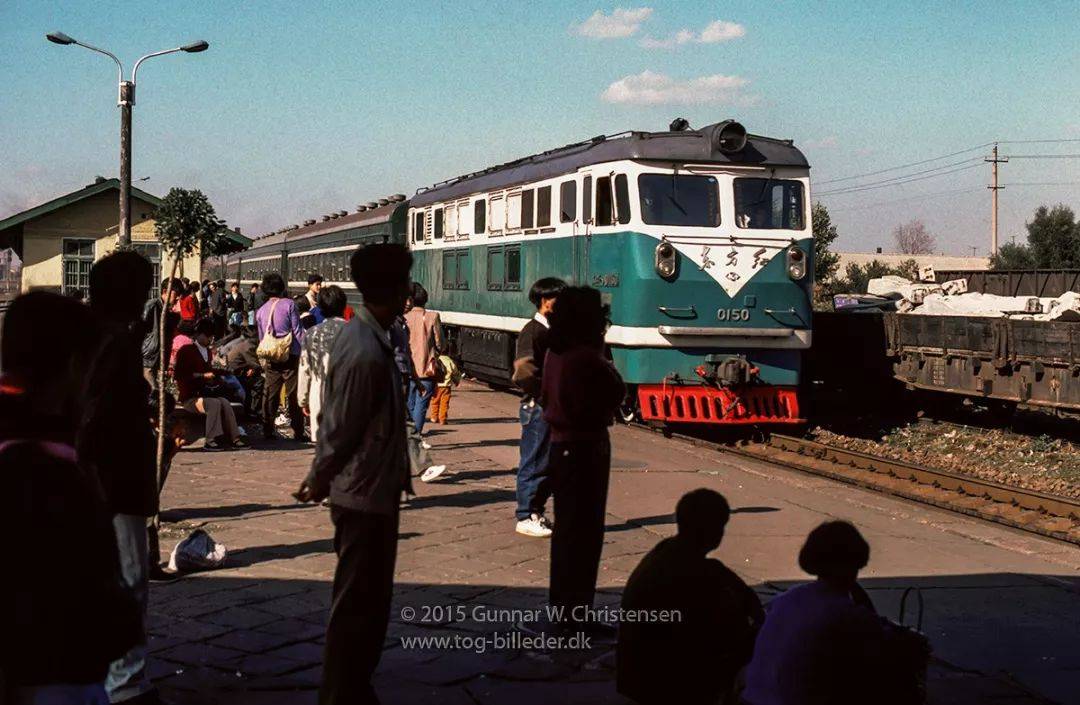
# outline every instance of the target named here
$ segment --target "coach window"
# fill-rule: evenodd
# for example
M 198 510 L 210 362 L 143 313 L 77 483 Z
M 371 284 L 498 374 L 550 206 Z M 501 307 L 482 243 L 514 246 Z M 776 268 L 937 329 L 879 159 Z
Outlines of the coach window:
M 566 181 L 561 184 L 560 189 L 560 222 L 564 223 L 576 221 L 576 181 Z
M 596 209 L 595 224 L 598 226 L 609 226 L 613 224 L 613 207 L 611 189 L 611 181 L 610 177 L 599 177 L 596 181 Z
M 534 190 L 530 189 L 522 192 L 521 199 L 521 227 L 525 229 L 533 228 L 535 223 L 534 216 Z
M 433 231 L 434 238 L 442 239 L 443 235 L 443 208 L 438 208 L 434 210 L 433 225 Z
M 451 204 L 445 208 L 445 238 L 448 240 L 453 240 L 457 232 L 458 210 L 459 210 L 456 204 Z
M 537 227 L 546 227 L 550 225 L 551 219 L 551 186 L 545 186 L 537 190 Z
M 524 212 L 521 206 L 522 200 L 522 194 L 519 190 L 518 192 L 508 193 L 506 199 L 506 231 L 518 231 L 522 226 L 521 216 Z
M 615 195 L 618 220 L 619 224 L 627 224 L 630 220 L 630 203 L 628 189 L 628 182 L 626 174 L 618 174 L 615 178 Z
M 521 249 L 519 244 L 514 246 L 506 246 L 504 263 L 505 273 L 505 281 L 503 289 L 509 291 L 520 291 L 522 278 L 521 267 Z
M 452 250 L 444 250 L 442 258 L 442 275 L 443 289 L 450 290 L 458 288 L 457 283 L 458 279 L 457 268 L 457 253 Z
M 473 228 L 474 234 L 483 234 L 486 229 L 486 199 L 479 199 L 473 204 L 474 212 L 474 226 Z
M 487 259 L 487 286 L 488 290 L 503 290 L 505 275 L 503 251 L 503 246 L 494 246 L 488 248 Z
M 421 211 L 414 214 L 413 240 L 415 242 L 419 242 L 423 240 L 424 226 L 424 213 Z
M 457 250 L 457 288 L 461 290 L 468 290 L 470 287 L 469 283 L 472 277 L 471 266 L 471 262 L 468 249 Z

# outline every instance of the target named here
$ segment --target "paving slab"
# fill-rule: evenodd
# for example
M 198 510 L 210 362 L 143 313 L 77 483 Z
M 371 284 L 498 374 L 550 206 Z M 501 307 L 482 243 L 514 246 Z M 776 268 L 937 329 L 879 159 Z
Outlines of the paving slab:
M 922 626 L 935 648 L 928 679 L 931 703 L 1079 703 L 1080 691 L 1080 548 L 792 471 L 684 444 L 646 431 L 621 427 L 612 430 L 613 466 L 597 603 L 617 605 L 629 571 L 658 540 L 675 532 L 673 507 L 684 492 L 704 486 L 725 493 L 734 509 L 723 546 L 715 553 L 767 599 L 808 578 L 797 568 L 796 555 L 809 529 L 835 517 L 854 521 L 872 545 L 872 556 L 862 581 L 881 613 L 895 618 L 904 590 L 918 587 L 925 603 Z M 432 457 L 450 468 L 444 481 L 418 486 L 419 495 L 403 509 L 391 623 L 376 685 L 385 703 L 626 703 L 614 690 L 614 659 L 610 645 L 595 645 L 590 651 L 542 651 L 495 645 L 495 639 L 516 633 L 515 620 L 490 617 L 494 609 L 534 610 L 546 602 L 550 542 L 515 534 L 513 512 L 518 432 L 516 399 L 510 394 L 467 383 L 454 393 L 450 425 L 431 428 Z M 166 697 L 178 705 L 315 703 L 334 564 L 329 513 L 323 506 L 298 505 L 290 497 L 310 464 L 313 447 L 279 441 L 233 453 L 180 452 L 164 492 L 163 550 L 197 527 L 208 531 L 231 551 L 227 567 L 152 587 L 149 624 L 152 671 Z

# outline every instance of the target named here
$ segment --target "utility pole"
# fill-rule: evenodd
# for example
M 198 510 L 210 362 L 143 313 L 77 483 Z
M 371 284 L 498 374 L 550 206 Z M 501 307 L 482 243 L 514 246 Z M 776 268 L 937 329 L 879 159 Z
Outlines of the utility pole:
M 995 143 L 992 152 L 992 157 L 983 160 L 992 164 L 992 185 L 988 186 L 992 193 L 991 236 L 991 247 L 990 252 L 992 257 L 998 253 L 999 230 L 998 225 L 998 191 L 1005 187 L 999 185 L 999 164 L 1009 161 L 1007 157 L 999 158 L 998 145 L 999 144 Z
M 119 90 L 119 104 L 121 115 L 120 152 L 119 234 L 118 239 L 118 246 L 123 249 L 131 246 L 130 196 L 131 188 L 131 153 L 132 109 L 135 97 L 135 84 L 131 81 L 120 81 Z

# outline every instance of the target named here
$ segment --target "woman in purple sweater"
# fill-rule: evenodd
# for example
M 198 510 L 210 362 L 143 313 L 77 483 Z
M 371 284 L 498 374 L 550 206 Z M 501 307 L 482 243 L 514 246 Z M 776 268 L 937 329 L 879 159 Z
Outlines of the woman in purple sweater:
M 604 353 L 604 335 L 608 325 L 607 311 L 597 290 L 587 287 L 568 287 L 559 294 L 558 305 L 550 317 L 549 349 L 545 358 L 541 397 L 544 417 L 551 429 L 551 446 L 549 460 L 555 522 L 552 536 L 549 599 L 552 606 L 561 611 L 563 624 L 592 622 L 588 613 L 592 608 L 603 541 L 606 504 L 611 454 L 608 430 L 625 395 L 624 382 Z

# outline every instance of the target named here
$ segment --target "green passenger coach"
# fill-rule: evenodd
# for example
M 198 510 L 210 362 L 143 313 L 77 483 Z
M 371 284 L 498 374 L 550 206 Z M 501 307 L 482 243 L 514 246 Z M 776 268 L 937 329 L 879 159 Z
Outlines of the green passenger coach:
M 429 308 L 440 312 L 454 353 L 469 373 L 492 382 L 509 382 L 517 333 L 534 313 L 525 295 L 534 280 L 551 275 L 599 289 L 612 312 L 607 338 L 613 359 L 631 390 L 625 413 L 654 421 L 730 424 L 801 423 L 798 392 L 803 355 L 811 341 L 812 246 L 808 162 L 792 142 L 747 134 L 739 123 L 726 121 L 694 130 L 678 119 L 666 132 L 629 132 L 595 138 L 468 174 L 419 190 L 409 201 L 400 195 L 361 205 L 353 215 L 340 211 L 263 238 L 235 264 L 242 282 L 257 282 L 266 271 L 281 271 L 294 289 L 303 288 L 311 271 L 357 295 L 348 278 L 348 256 L 355 247 L 373 242 L 404 242 L 414 254 L 413 278 L 429 290 Z

